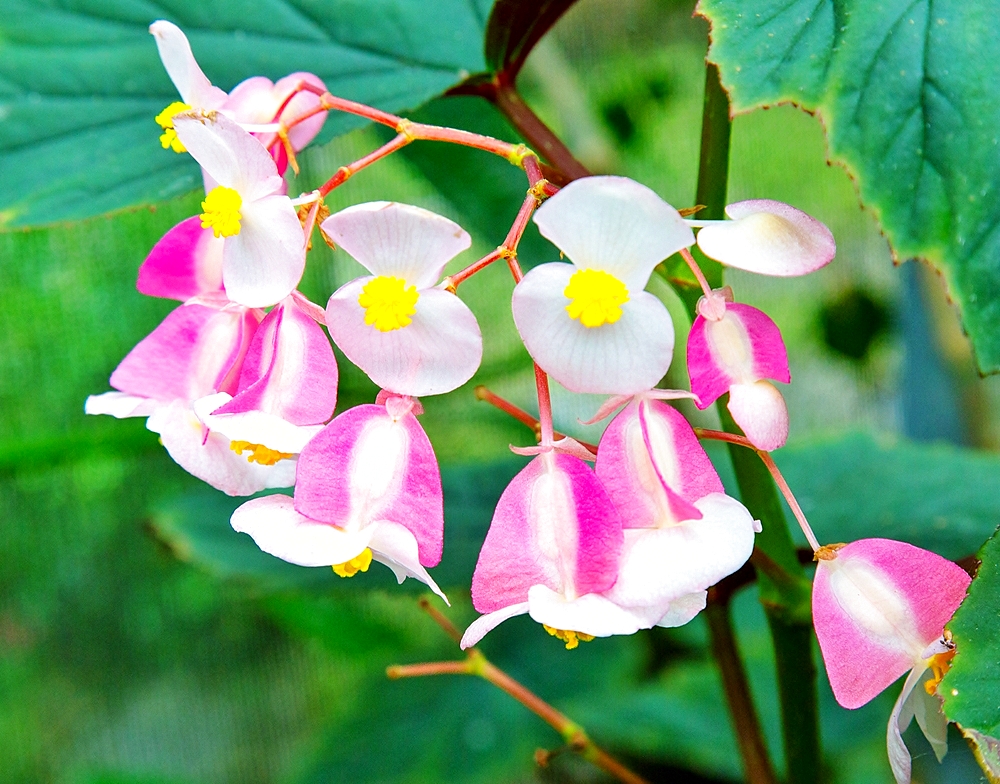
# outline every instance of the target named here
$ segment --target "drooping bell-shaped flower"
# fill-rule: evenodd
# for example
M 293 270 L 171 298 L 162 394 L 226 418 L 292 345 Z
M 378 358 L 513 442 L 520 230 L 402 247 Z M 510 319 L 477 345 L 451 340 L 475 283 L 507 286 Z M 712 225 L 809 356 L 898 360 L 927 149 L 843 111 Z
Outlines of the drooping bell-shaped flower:
M 462 639 L 462 648 L 473 646 L 487 633 L 508 618 L 526 613 L 571 647 L 597 636 L 632 633 L 655 624 L 665 612 L 657 608 L 623 608 L 603 595 L 615 584 L 623 538 L 621 520 L 598 478 L 583 460 L 551 449 L 538 455 L 512 480 L 500 498 L 478 560 L 472 582 L 473 605 L 483 615 L 469 626 Z
M 771 319 L 761 311 L 748 305 L 728 302 L 717 292 L 712 293 L 716 295 L 706 308 L 699 305 L 699 314 L 695 319 L 688 337 L 687 360 L 692 392 L 696 395 L 698 407 L 704 409 L 728 391 L 730 396 L 727 408 L 754 446 L 767 451 L 776 449 L 785 444 L 788 433 L 788 412 L 782 395 L 767 379 L 788 383 L 790 379 L 787 354 L 779 329 Z
M 685 624 L 705 606 L 707 589 L 742 566 L 753 551 L 756 523 L 743 505 L 727 495 L 715 469 L 687 421 L 676 409 L 653 397 L 637 396 L 609 423 L 599 445 L 595 470 L 621 517 L 624 528 L 624 546 L 616 584 L 604 596 L 624 607 L 669 607 L 657 623 L 663 627 Z
M 964 598 L 971 578 L 957 565 L 933 553 L 902 542 L 883 539 L 864 539 L 845 545 L 820 548 L 812 598 L 813 621 L 831 686 L 838 702 L 849 709 L 863 706 L 908 671 L 908 676 L 890 718 L 887 733 L 889 759 L 897 784 L 909 784 L 911 759 L 900 735 L 915 715 L 940 760 L 947 749 L 947 726 L 935 688 L 955 651 L 943 636 L 944 628 Z
M 705 255 L 728 266 L 760 274 L 783 277 L 804 275 L 823 267 L 835 257 L 836 247 L 833 235 L 824 224 L 790 205 L 772 200 L 761 199 L 744 201 L 729 205 L 725 209 L 729 221 L 709 221 L 700 230 L 697 237 L 698 245 Z
M 294 496 L 273 495 L 248 501 L 234 512 L 231 522 L 234 530 L 249 534 L 263 551 L 302 566 L 332 566 L 336 573 L 346 578 L 367 569 L 373 559 L 390 566 L 400 583 L 408 576 L 420 580 L 445 597 L 425 569 L 440 562 L 443 544 L 443 507 L 440 474 L 431 444 L 416 419 L 413 399 L 380 394 L 381 404 L 356 406 L 339 415 L 306 445 L 299 457 Z
M 552 262 L 533 268 L 515 288 L 512 303 L 514 321 L 529 353 L 541 368 L 569 390 L 583 393 L 632 394 L 654 387 L 666 373 L 673 355 L 674 331 L 669 314 L 659 299 L 644 290 L 654 267 L 670 255 L 694 243 L 694 235 L 675 209 L 646 187 L 626 178 L 601 176 L 576 179 L 543 204 L 533 217 L 541 233 L 562 251 L 572 263 Z
M 339 348 L 378 385 L 397 394 L 420 396 L 443 394 L 467 382 L 479 367 L 482 354 L 482 338 L 477 321 L 469 308 L 452 292 L 436 287 L 449 260 L 472 244 L 469 235 L 451 220 L 414 206 L 387 202 L 373 202 L 352 206 L 329 217 L 322 223 L 322 230 L 372 274 L 345 284 L 332 295 L 327 306 L 326 319 L 330 335 Z
M 302 227 L 290 199 L 284 193 L 284 184 L 271 157 L 257 140 L 221 113 L 201 114 L 188 113 L 174 117 L 176 132 L 195 159 L 218 185 L 208 192 L 202 205 L 201 226 L 212 229 L 215 236 L 224 238 L 222 249 L 222 274 L 226 293 L 230 300 L 249 307 L 267 307 L 284 299 L 298 284 L 305 266 L 305 242 Z

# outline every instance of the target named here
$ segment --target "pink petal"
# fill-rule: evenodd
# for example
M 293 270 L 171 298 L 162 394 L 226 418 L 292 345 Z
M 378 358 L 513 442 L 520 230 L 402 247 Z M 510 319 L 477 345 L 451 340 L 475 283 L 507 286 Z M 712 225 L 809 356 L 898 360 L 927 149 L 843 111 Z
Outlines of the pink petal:
M 439 281 L 446 263 L 471 245 L 471 238 L 460 226 L 444 217 L 418 207 L 391 202 L 371 202 L 352 206 L 328 217 L 322 224 L 322 229 L 339 245 L 375 276 L 392 276 L 400 278 L 420 290 L 433 286 Z
M 655 296 L 643 291 L 630 291 L 630 300 L 622 305 L 622 316 L 615 322 L 589 328 L 569 316 L 565 308 L 571 302 L 563 293 L 576 268 L 572 265 L 558 262 L 542 265 L 531 270 L 515 288 L 512 299 L 513 317 L 519 333 L 533 359 L 559 383 L 574 392 L 622 395 L 630 395 L 650 389 L 660 381 L 668 369 L 673 356 L 674 332 L 671 318 L 663 305 Z
M 837 249 L 832 234 L 824 224 L 790 205 L 770 200 L 749 200 L 726 206 L 726 213 L 733 220 L 709 224 L 701 229 L 697 238 L 698 245 L 706 255 L 729 266 L 760 274 L 776 276 L 795 276 L 807 274 L 824 266 L 834 258 Z
M 325 423 L 332 417 L 336 403 L 338 372 L 332 348 L 321 327 L 297 306 L 294 299 L 288 298 L 271 310 L 260 324 L 244 360 L 238 394 L 213 414 L 232 414 L 257 411 L 275 415 L 294 425 L 313 425 Z
M 159 20 L 150 25 L 149 32 L 154 36 L 162 63 L 183 101 L 195 109 L 204 110 L 213 110 L 222 106 L 228 96 L 224 91 L 212 85 L 195 60 L 186 36 L 176 25 L 164 20 Z
M 615 417 L 604 432 L 599 445 L 596 472 L 621 515 L 625 528 L 643 528 L 685 519 L 697 519 L 701 515 L 692 503 L 711 492 L 723 492 L 721 481 L 690 426 L 681 414 L 660 400 L 637 400 Z
M 327 116 L 327 112 L 321 112 L 293 126 L 287 134 L 294 150 L 299 151 L 305 148 L 319 132 L 324 124 Z M 282 103 L 300 82 L 305 82 L 323 90 L 327 89 L 324 83 L 317 75 L 307 72 L 295 72 L 275 82 L 274 89 Z M 320 105 L 320 96 L 308 91 L 300 91 L 286 106 L 279 119 L 286 123 Z
M 528 602 L 519 603 L 507 606 L 481 616 L 468 627 L 461 640 L 460 647 L 464 650 L 474 646 L 490 631 L 507 619 L 528 613 Z
M 273 83 L 265 77 L 259 76 L 246 79 L 231 90 L 223 110 L 239 123 L 252 124 L 266 124 L 279 121 L 286 123 L 320 105 L 320 96 L 309 91 L 301 91 L 286 105 L 280 116 L 276 116 L 277 111 L 300 83 L 307 83 L 324 90 L 325 86 L 321 79 L 313 74 L 305 72 L 296 72 Z M 317 134 L 325 122 L 326 112 L 321 112 L 293 126 L 288 133 L 289 140 L 296 151 L 303 149 Z M 261 134 L 262 141 L 274 142 L 275 134 Z
M 132 395 L 166 401 L 177 399 L 192 400 L 217 391 L 235 392 L 241 364 L 257 325 L 257 317 L 254 312 L 239 308 L 215 309 L 196 304 L 179 306 L 148 336 L 141 341 L 122 361 L 111 376 L 111 385 L 121 391 Z
M 415 536 L 419 547 L 419 562 L 425 566 L 434 566 L 440 561 L 443 544 L 443 506 L 440 475 L 431 444 L 414 416 L 408 414 L 396 420 L 382 406 L 362 405 L 350 409 L 339 415 L 304 448 L 300 456 L 294 504 L 298 512 L 318 521 L 331 523 L 349 530 L 359 529 L 375 522 L 388 521 L 404 526 Z
M 570 597 L 607 589 L 614 583 L 622 540 L 621 523 L 607 495 L 593 471 L 583 461 L 570 456 L 549 452 L 533 459 L 512 481 L 501 496 L 478 560 L 472 583 L 473 604 L 478 611 L 488 613 L 527 600 L 528 590 L 535 585 L 545 585 Z
M 331 337 L 348 358 L 359 367 L 379 386 L 403 395 L 426 396 L 449 392 L 467 382 L 478 369 L 482 354 L 482 338 L 477 321 L 469 308 L 453 293 L 436 289 L 420 290 L 411 324 L 385 333 L 365 323 L 365 310 L 357 303 L 362 289 L 373 278 L 367 277 L 350 282 L 335 292 L 328 303 L 326 318 Z
M 600 637 L 622 634 L 632 634 L 641 629 L 648 629 L 655 625 L 665 611 L 664 607 L 653 608 L 645 607 L 626 608 L 619 605 L 600 594 L 590 593 L 570 599 L 544 585 L 535 585 L 530 588 L 528 604 L 531 617 L 535 621 L 556 629 L 569 630 Z
M 674 208 L 645 186 L 624 177 L 596 176 L 578 179 L 563 188 L 536 211 L 534 219 L 542 235 L 551 241 L 579 268 L 594 268 L 608 272 L 624 282 L 631 294 L 643 290 L 654 267 L 675 252 L 694 243 L 694 235 Z
M 813 615 L 815 628 L 834 694 L 841 705 L 854 709 L 868 702 L 921 660 L 923 650 L 943 633 L 944 627 L 964 598 L 971 579 L 959 566 L 935 554 L 902 542 L 883 539 L 863 539 L 839 549 L 834 560 L 819 560 L 813 586 Z
M 222 280 L 222 239 L 215 238 L 211 230 L 201 228 L 200 216 L 193 216 L 174 226 L 158 241 L 139 269 L 137 287 L 140 292 L 149 296 L 169 298 L 184 301 L 203 294 L 223 291 Z
M 779 390 L 766 381 L 761 380 L 748 384 L 738 383 L 731 386 L 728 408 L 734 419 L 754 446 L 765 451 L 772 451 L 784 445 L 788 437 L 789 423 L 788 414 L 784 399 Z

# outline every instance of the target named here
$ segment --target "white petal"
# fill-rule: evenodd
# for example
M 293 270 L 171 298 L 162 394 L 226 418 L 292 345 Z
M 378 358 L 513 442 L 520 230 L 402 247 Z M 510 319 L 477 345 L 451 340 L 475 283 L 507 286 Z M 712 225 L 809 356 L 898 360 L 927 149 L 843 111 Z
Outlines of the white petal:
M 176 25 L 164 20 L 159 20 L 150 25 L 149 32 L 154 36 L 162 63 L 184 102 L 194 109 L 211 110 L 219 108 L 226 100 L 228 96 L 223 90 L 213 86 L 196 62 L 185 34 Z
M 911 778 L 911 759 L 910 754 L 901 737 L 901 732 L 907 728 L 900 722 L 904 703 L 916 686 L 922 682 L 924 675 L 924 667 L 918 666 L 908 674 L 901 692 L 890 716 L 887 728 L 887 748 L 890 765 L 897 784 L 910 784 Z M 908 716 L 905 725 L 909 724 Z
M 468 627 L 461 640 L 460 647 L 464 650 L 474 646 L 490 631 L 504 621 L 514 616 L 526 614 L 528 610 L 528 602 L 512 605 L 481 616 Z
M 376 529 L 372 525 L 355 532 L 347 532 L 335 526 L 315 521 L 300 514 L 295 510 L 293 499 L 286 495 L 271 495 L 246 502 L 233 513 L 230 524 L 236 531 L 249 534 L 261 550 L 288 562 L 302 566 L 315 567 L 346 563 L 364 551 Z
M 227 294 L 231 300 L 249 307 L 267 307 L 281 301 L 298 285 L 305 267 L 305 243 L 300 223 L 288 197 L 281 195 L 275 195 L 243 204 L 240 234 L 227 238 L 223 250 L 223 277 Z
M 107 414 L 119 419 L 131 417 L 148 417 L 159 407 L 165 405 L 164 401 L 132 395 L 120 392 L 108 392 L 100 395 L 92 395 L 87 398 L 85 404 L 85 413 L 89 415 Z
M 419 207 L 391 202 L 372 202 L 352 206 L 328 217 L 322 224 L 322 228 L 331 238 L 374 275 L 399 277 L 420 289 L 429 288 L 439 281 L 445 264 L 460 252 L 470 247 L 472 239 L 460 226 L 444 217 Z
M 323 429 L 324 425 L 298 426 L 270 413 L 258 411 L 249 411 L 244 413 L 213 415 L 209 414 L 203 418 L 204 423 L 212 430 L 221 434 L 233 441 L 246 441 L 253 444 L 258 444 L 279 452 L 294 454 L 300 453 L 305 445 L 319 432 Z
M 346 284 L 330 298 L 326 318 L 330 335 L 339 348 L 379 386 L 397 393 L 419 397 L 449 392 L 467 382 L 479 367 L 482 354 L 482 338 L 477 321 L 469 308 L 455 295 L 443 290 L 427 289 L 420 291 L 411 323 L 404 327 L 383 333 L 373 325 L 365 324 L 365 310 L 357 303 L 362 289 L 372 278 L 361 278 Z
M 666 628 L 671 628 L 684 625 L 689 622 L 707 606 L 707 590 L 686 595 L 672 601 L 668 611 L 655 625 Z
M 559 383 L 574 392 L 629 395 L 650 389 L 658 383 L 669 367 L 673 352 L 674 330 L 668 311 L 656 297 L 642 290 L 630 291 L 630 300 L 622 305 L 622 314 L 618 321 L 590 329 L 571 317 L 565 309 L 570 301 L 563 293 L 576 268 L 566 263 L 549 263 L 532 269 L 515 288 L 512 301 L 514 321 L 529 353 L 536 362 Z
M 647 607 L 623 608 L 603 595 L 590 593 L 571 600 L 543 585 L 537 585 L 528 590 L 529 613 L 534 620 L 553 628 L 604 637 L 619 634 L 631 634 L 641 629 L 647 629 L 655 625 L 664 612 L 663 607 L 653 608 Z
M 547 201 L 536 211 L 534 219 L 541 233 L 558 247 L 578 267 L 604 270 L 623 280 L 630 292 L 644 289 L 653 267 L 677 251 L 694 243 L 694 235 L 675 209 L 647 187 L 624 177 L 601 176 L 581 178 L 572 182 Z
M 907 700 L 906 708 L 911 711 L 922 731 L 932 748 L 939 763 L 943 760 L 948 750 L 948 720 L 942 709 L 942 699 L 935 694 L 929 694 L 923 684 L 933 677 L 933 672 L 928 668 L 918 686 L 916 686 Z
M 396 523 L 385 521 L 380 521 L 369 526 L 374 529 L 369 545 L 373 552 L 374 559 L 388 566 L 394 573 L 400 584 L 407 577 L 414 577 L 427 585 L 450 606 L 450 602 L 420 562 L 418 555 L 418 544 L 414 535 L 405 527 Z
M 739 383 L 731 385 L 728 409 L 747 437 L 757 448 L 767 451 L 772 451 L 784 445 L 788 437 L 789 419 L 786 405 L 780 391 L 765 379 L 750 383 Z

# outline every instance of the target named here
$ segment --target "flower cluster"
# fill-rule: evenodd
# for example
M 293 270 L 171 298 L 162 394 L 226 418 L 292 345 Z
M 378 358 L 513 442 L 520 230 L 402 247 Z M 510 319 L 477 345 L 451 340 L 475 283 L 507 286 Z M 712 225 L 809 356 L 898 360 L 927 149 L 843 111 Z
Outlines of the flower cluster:
M 689 248 L 730 267 L 773 276 L 806 275 L 833 260 L 835 245 L 826 226 L 791 206 L 763 199 L 732 204 L 722 222 L 687 219 L 650 189 L 624 177 L 586 177 L 558 189 L 542 179 L 537 162 L 521 148 L 476 136 L 474 142 L 523 165 L 533 187 L 502 248 L 454 276 L 444 277 L 445 266 L 473 242 L 455 222 L 415 206 L 384 202 L 360 203 L 329 216 L 321 202 L 329 190 L 391 148 L 343 169 L 321 190 L 290 199 L 285 169 L 317 133 L 334 101 L 317 77 L 299 72 L 274 83 L 256 76 L 225 93 L 204 77 L 181 30 L 161 20 L 150 27 L 180 99 L 157 116 L 163 147 L 191 155 L 202 168 L 206 193 L 201 213 L 179 223 L 156 244 L 139 270 L 138 291 L 182 303 L 111 373 L 112 391 L 87 399 L 86 413 L 145 417 L 173 459 L 189 472 L 230 495 L 246 496 L 271 487 L 293 490 L 249 499 L 233 513 L 231 524 L 268 553 L 300 566 L 329 566 L 340 577 L 353 577 L 379 560 L 401 580 L 414 577 L 445 598 L 428 570 L 442 559 L 444 520 L 440 473 L 430 441 L 418 421 L 421 397 L 452 392 L 475 376 L 484 344 L 477 319 L 456 293 L 461 280 L 505 258 L 517 282 L 510 305 L 515 326 L 537 368 L 540 443 L 513 451 L 532 457 L 500 497 L 471 582 L 472 601 L 480 616 L 464 634 L 467 648 L 509 617 L 526 613 L 569 648 L 594 638 L 687 623 L 706 606 L 707 590 L 748 562 L 760 524 L 725 489 L 690 423 L 667 401 L 688 396 L 702 409 L 724 396 L 749 445 L 765 453 L 785 444 L 789 414 L 774 382 L 790 382 L 788 359 L 778 326 L 765 314 L 708 285 Z M 969 582 L 958 567 L 908 545 L 867 539 L 842 547 L 819 548 L 814 600 L 816 628 L 837 698 L 850 708 L 862 704 L 907 670 L 912 670 L 890 724 L 889 747 L 898 780 L 908 779 L 908 760 L 898 732 L 914 712 L 935 743 L 943 742 L 938 711 L 910 706 L 929 670 L 938 673 L 950 650 L 941 632 Z M 659 389 L 674 356 L 675 325 L 661 300 L 645 290 L 655 268 L 674 253 L 682 255 L 704 290 L 686 340 L 690 392 Z M 297 290 L 316 223 L 327 240 L 369 273 L 338 288 L 323 309 Z M 547 378 L 574 392 L 609 395 L 594 420 L 614 415 L 595 448 L 554 433 Z M 338 371 L 331 341 L 382 389 L 375 401 L 336 414 Z M 521 274 L 516 255 L 517 241 L 531 215 L 538 228 L 566 257 Z M 414 139 L 413 125 L 400 119 L 398 147 Z M 440 129 L 439 139 L 457 139 L 460 131 Z

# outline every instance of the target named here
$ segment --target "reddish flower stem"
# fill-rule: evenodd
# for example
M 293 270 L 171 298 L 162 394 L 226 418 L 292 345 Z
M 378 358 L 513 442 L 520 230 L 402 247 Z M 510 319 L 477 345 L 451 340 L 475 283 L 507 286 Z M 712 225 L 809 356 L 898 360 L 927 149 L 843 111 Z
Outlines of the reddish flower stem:
M 693 256 L 687 248 L 682 248 L 679 252 L 682 257 L 685 261 L 700 285 L 704 294 L 708 297 L 712 292 L 712 288 L 697 262 Z
M 554 437 L 550 391 L 547 376 L 537 363 L 534 363 L 534 368 L 538 401 L 540 428 L 540 442 L 544 447 L 553 444 Z
M 480 385 L 475 388 L 475 394 L 477 399 L 487 402 L 533 430 L 537 440 L 540 436 L 540 421 L 527 412 L 494 393 L 484 386 Z M 596 445 L 585 442 L 578 442 L 589 451 L 596 455 L 598 450 Z M 554 430 L 553 437 L 557 441 L 567 437 L 563 433 Z
M 353 163 L 341 168 L 323 185 L 319 189 L 321 195 L 325 196 L 335 188 L 342 184 L 354 174 L 410 143 L 411 139 L 405 134 L 401 133 L 386 144 Z

